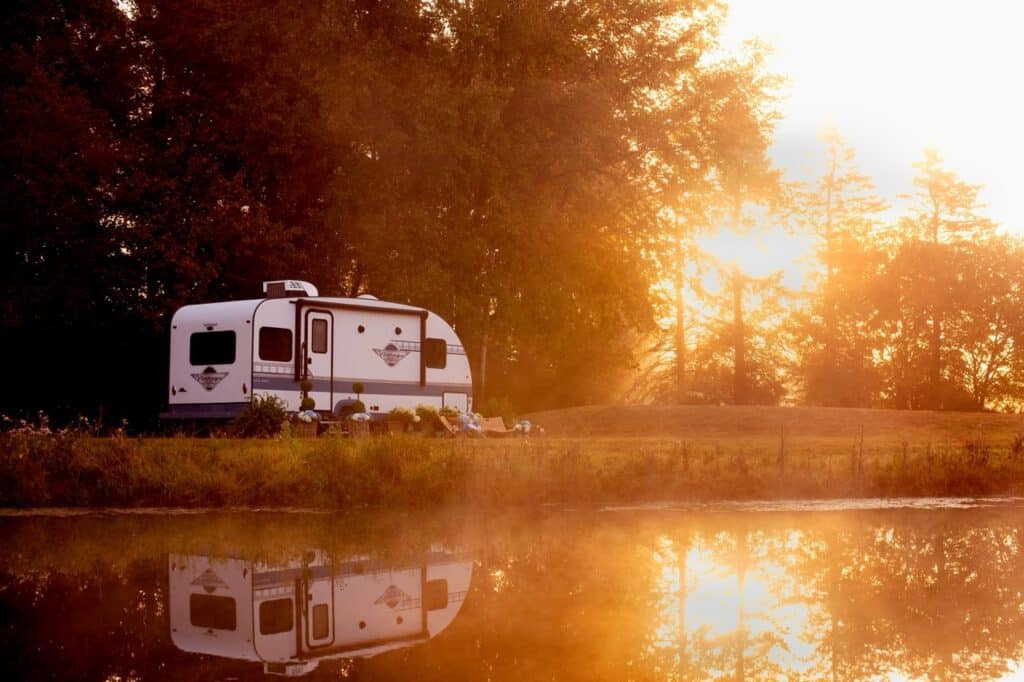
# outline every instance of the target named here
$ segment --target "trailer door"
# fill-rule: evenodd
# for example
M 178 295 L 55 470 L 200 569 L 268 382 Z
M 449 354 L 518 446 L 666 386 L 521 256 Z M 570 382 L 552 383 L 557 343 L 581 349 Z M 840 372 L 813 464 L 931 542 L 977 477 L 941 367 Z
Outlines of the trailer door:
M 334 641 L 334 598 L 333 589 L 334 583 L 333 574 L 328 573 L 311 578 L 305 583 L 306 591 L 305 607 L 303 615 L 303 630 L 305 634 L 304 645 L 307 651 L 331 645 Z
M 330 311 L 311 310 L 306 313 L 303 347 L 306 355 L 306 369 L 308 378 L 313 382 L 313 388 L 309 396 L 315 400 L 316 409 L 331 411 L 333 404 L 333 320 Z

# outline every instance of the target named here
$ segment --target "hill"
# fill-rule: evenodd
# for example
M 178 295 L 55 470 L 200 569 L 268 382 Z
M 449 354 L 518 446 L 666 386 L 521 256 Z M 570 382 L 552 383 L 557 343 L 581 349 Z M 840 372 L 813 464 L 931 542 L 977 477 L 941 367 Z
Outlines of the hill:
M 977 412 L 950 412 L 808 407 L 716 406 L 589 406 L 534 413 L 529 417 L 554 437 L 667 438 L 698 442 L 719 441 L 733 444 L 737 441 L 778 442 L 783 431 L 788 444 L 824 442 L 833 445 L 838 441 L 853 442 L 863 434 L 864 443 L 874 446 L 931 443 L 935 445 L 980 441 L 993 446 L 1004 446 L 1024 431 L 1024 416 Z

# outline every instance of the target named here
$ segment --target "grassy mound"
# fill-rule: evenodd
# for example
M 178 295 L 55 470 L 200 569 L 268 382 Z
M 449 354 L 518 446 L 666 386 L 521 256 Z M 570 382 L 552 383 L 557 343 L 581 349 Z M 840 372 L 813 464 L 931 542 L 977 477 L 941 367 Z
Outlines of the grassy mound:
M 1009 443 L 1017 434 L 1024 433 L 1024 416 L 1003 414 L 804 407 L 728 406 L 591 406 L 536 413 L 530 416 L 533 421 L 544 426 L 548 434 L 563 437 L 642 437 L 677 438 L 697 441 L 778 440 L 783 431 L 787 438 L 812 443 L 816 442 L 851 441 L 862 436 L 866 442 L 877 444 L 919 443 L 974 440 L 981 438 L 993 443 Z

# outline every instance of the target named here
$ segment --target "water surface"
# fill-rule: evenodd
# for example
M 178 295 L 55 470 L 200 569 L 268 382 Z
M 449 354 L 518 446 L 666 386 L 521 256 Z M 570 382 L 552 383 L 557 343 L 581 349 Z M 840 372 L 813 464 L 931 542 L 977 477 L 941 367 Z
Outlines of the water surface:
M 174 513 L 159 509 L 138 513 L 0 513 L 0 661 L 7 679 L 149 680 L 154 679 L 266 679 L 275 674 L 302 675 L 303 679 L 530 680 L 698 680 L 1017 679 L 1024 654 L 1024 559 L 1020 552 L 1022 508 L 1019 500 L 910 500 L 881 502 L 658 506 L 587 511 L 551 509 L 486 516 L 473 512 L 404 515 L 253 511 Z

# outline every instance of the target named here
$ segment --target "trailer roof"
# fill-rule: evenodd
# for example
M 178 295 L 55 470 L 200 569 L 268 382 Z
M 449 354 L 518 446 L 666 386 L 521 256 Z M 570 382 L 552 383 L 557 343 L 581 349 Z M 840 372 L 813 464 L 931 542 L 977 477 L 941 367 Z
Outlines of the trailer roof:
M 176 324 L 212 324 L 232 322 L 251 319 L 257 307 L 265 301 L 272 300 L 303 301 L 311 305 L 319 302 L 358 306 L 364 308 L 378 308 L 382 310 L 398 310 L 420 314 L 424 313 L 424 308 L 398 303 L 368 298 L 320 297 L 302 297 L 300 298 L 274 299 L 248 299 L 244 300 L 194 304 L 184 306 L 175 313 L 172 322 Z

